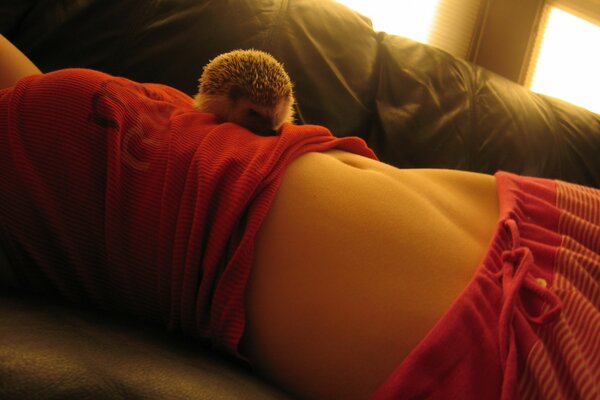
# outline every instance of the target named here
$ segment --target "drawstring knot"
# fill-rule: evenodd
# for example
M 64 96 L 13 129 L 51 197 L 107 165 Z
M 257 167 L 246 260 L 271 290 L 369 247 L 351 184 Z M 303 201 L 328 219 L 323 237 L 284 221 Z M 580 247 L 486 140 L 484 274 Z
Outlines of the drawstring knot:
M 542 279 L 535 279 L 531 273 L 531 267 L 535 265 L 533 255 L 530 249 L 522 244 L 518 225 L 514 219 L 506 219 L 504 224 L 512 240 L 512 248 L 501 253 L 502 263 L 502 269 L 497 273 L 502 282 L 504 300 L 500 316 L 500 338 L 502 359 L 506 362 L 509 357 L 516 356 L 515 340 L 512 325 L 515 314 L 519 312 L 529 323 L 539 325 L 551 322 L 559 315 L 562 307 L 561 302 L 557 295 L 547 288 L 546 282 Z M 523 298 L 524 290 L 541 300 L 544 305 L 538 316 L 532 313 L 525 307 Z

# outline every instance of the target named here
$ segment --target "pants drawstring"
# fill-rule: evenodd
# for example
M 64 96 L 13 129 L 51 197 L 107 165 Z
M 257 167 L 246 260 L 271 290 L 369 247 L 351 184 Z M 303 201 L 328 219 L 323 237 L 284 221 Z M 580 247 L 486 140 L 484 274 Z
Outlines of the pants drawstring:
M 504 225 L 510 234 L 512 241 L 512 249 L 502 252 L 502 268 L 499 272 L 499 276 L 502 281 L 504 299 L 500 315 L 499 327 L 500 337 L 500 353 L 504 367 L 509 359 L 516 356 L 516 344 L 514 336 L 513 322 L 515 313 L 520 313 L 530 324 L 541 325 L 556 320 L 562 309 L 562 303 L 559 297 L 555 294 L 545 285 L 540 284 L 532 275 L 530 270 L 535 262 L 531 251 L 527 246 L 522 246 L 517 222 L 513 218 L 505 220 Z M 523 288 L 533 294 L 541 300 L 545 305 L 537 316 L 530 312 L 523 302 L 522 293 Z

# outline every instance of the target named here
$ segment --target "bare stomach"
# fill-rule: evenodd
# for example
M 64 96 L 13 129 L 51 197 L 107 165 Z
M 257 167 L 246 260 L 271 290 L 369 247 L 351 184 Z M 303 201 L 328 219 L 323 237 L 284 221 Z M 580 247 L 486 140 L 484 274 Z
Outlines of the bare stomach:
M 300 398 L 364 399 L 375 390 L 427 333 L 466 286 L 484 255 L 499 216 L 494 177 L 449 170 L 402 170 L 355 155 L 339 151 L 304 154 L 288 167 L 274 203 L 257 236 L 255 260 L 247 292 L 247 327 L 241 350 L 262 373 Z

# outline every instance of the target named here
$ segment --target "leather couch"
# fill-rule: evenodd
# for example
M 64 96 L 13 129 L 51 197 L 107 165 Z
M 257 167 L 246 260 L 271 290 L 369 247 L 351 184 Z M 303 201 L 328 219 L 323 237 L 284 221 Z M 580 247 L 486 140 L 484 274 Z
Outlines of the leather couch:
M 357 135 L 363 137 L 383 161 L 404 168 L 447 168 L 493 173 L 498 170 L 561 179 L 600 188 L 600 116 L 567 103 L 533 93 L 519 85 L 437 49 L 404 38 L 373 31 L 368 19 L 330 0 L 7 0 L 0 3 L 0 31 L 21 49 L 44 71 L 70 67 L 91 68 L 141 81 L 167 83 L 193 96 L 202 66 L 218 54 L 237 48 L 254 48 L 267 51 L 283 62 L 295 84 L 298 122 L 325 125 L 337 136 Z M 48 293 L 0 286 L 0 399 L 88 398 L 199 399 L 281 399 L 290 397 L 251 372 L 246 366 L 214 353 L 206 343 L 198 343 L 158 327 L 66 302 Z M 0 283 L 9 281 L 9 254 L 0 254 Z

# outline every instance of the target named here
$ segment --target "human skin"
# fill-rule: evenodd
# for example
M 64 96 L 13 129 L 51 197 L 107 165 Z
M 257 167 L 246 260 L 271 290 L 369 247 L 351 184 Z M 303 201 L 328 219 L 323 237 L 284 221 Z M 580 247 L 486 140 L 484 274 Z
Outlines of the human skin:
M 339 150 L 323 153 L 308 153 L 295 160 L 287 169 L 275 200 L 257 236 L 255 259 L 247 291 L 247 329 L 240 348 L 261 373 L 299 397 L 315 399 L 324 398 L 363 399 L 373 392 L 424 336 L 466 286 L 483 256 L 491 238 L 498 214 L 494 176 L 444 170 L 402 170 Z M 20 78 L 41 72 L 25 55 L 0 35 L 0 89 L 14 85 Z
M 365 399 L 375 390 L 435 324 L 467 285 L 485 254 L 498 218 L 498 205 L 494 176 L 447 170 L 403 170 L 359 156 L 339 151 L 304 154 L 288 167 L 275 200 L 257 236 L 255 260 L 247 290 L 247 329 L 240 348 L 257 370 L 299 398 L 322 399 Z
M 18 80 L 26 76 L 41 73 L 38 67 L 33 64 L 33 62 L 3 36 L 0 34 L 0 89 L 2 89 L 13 86 Z

